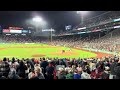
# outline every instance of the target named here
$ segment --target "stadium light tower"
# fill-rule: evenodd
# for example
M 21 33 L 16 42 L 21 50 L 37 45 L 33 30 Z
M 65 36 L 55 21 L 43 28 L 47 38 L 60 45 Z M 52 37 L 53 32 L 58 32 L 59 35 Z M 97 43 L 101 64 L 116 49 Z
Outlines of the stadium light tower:
M 37 23 L 36 24 L 36 31 L 38 31 L 38 27 L 39 23 L 42 23 L 43 21 L 41 17 L 37 16 L 32 19 L 33 21 L 33 22 Z
M 41 22 L 42 20 L 42 18 L 37 16 L 33 18 L 33 21 L 37 22 Z
M 81 22 L 83 25 L 84 16 L 88 14 L 88 11 L 76 11 L 78 12 L 76 13 L 81 15 Z

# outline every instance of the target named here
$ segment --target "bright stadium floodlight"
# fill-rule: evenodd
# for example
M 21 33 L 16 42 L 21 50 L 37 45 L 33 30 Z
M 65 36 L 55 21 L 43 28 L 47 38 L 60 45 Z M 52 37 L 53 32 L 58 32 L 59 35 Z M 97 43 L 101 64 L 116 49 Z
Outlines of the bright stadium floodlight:
M 37 22 L 42 22 L 42 18 L 37 16 L 33 18 L 33 21 L 39 23 Z
M 88 11 L 76 11 L 78 12 L 76 13 L 81 15 L 81 22 L 83 25 L 83 19 L 84 15 L 87 15 L 88 13 Z
M 33 18 L 32 21 L 35 22 L 36 27 L 36 31 L 38 31 L 38 28 L 40 24 L 41 26 L 45 24 L 45 20 L 44 22 L 43 19 L 41 17 L 37 16 Z
M 87 11 L 77 11 L 77 14 L 79 14 L 85 15 L 89 12 Z

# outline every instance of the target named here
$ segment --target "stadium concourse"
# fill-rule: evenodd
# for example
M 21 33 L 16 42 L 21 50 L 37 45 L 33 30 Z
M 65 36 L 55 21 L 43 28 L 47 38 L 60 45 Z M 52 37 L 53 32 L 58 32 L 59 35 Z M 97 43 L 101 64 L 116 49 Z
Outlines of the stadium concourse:
M 38 61 L 34 58 L 24 58 L 20 59 L 15 57 L 15 56 L 11 59 L 6 57 L 1 60 L 0 63 L 0 79 L 120 79 L 120 60 L 119 56 L 120 48 L 119 50 L 120 44 L 119 45 L 120 37 L 120 25 L 119 27 L 120 21 L 119 23 L 120 12 L 118 11 L 112 12 L 114 11 L 110 11 L 103 15 L 102 16 L 87 20 L 83 23 L 75 27 L 72 31 L 66 32 L 53 36 L 51 41 L 43 37 L 35 36 L 24 36 L 18 35 L 20 36 L 12 35 L 9 36 L 3 35 L 0 36 L 0 42 L 3 43 L 44 43 L 50 45 L 59 46 L 63 46 L 75 48 L 80 48 L 80 49 L 92 52 L 96 52 L 97 54 L 106 55 L 102 57 L 92 58 L 77 58 L 79 59 L 73 58 L 72 59 L 66 58 L 61 58 L 53 57 L 55 58 L 45 57 L 40 57 Z

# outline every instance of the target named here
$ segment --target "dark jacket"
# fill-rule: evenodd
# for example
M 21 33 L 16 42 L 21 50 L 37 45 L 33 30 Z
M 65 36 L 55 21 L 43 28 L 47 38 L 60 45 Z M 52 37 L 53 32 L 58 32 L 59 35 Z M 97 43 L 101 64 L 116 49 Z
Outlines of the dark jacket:
M 47 61 L 43 61 L 43 63 L 42 61 L 40 66 L 44 68 L 45 70 L 46 66 L 48 66 L 48 62 Z
M 46 72 L 46 67 L 48 66 L 48 62 L 47 61 L 43 61 L 43 63 L 42 61 L 40 66 L 42 67 L 42 71 L 44 75 Z
M 17 75 L 15 71 L 10 71 L 8 77 L 10 79 L 19 79 L 19 76 Z
M 34 63 L 31 61 L 26 62 L 29 63 L 31 67 L 32 70 L 34 70 Z
M 25 70 L 27 70 L 27 66 L 22 62 L 21 61 L 19 67 L 18 65 L 16 72 L 17 70 L 18 75 L 22 75 L 22 77 L 25 77 Z
M 120 64 L 119 62 L 115 68 L 114 68 L 116 75 L 116 79 L 120 79 Z
M 102 74 L 101 79 L 109 79 L 109 75 L 110 75 L 108 71 L 104 71 Z
M 7 77 L 10 70 L 9 64 L 5 61 L 4 60 L 1 64 L 0 62 L 0 72 L 2 75 L 3 76 Z
M 51 66 L 47 66 L 46 69 L 46 79 L 53 79 L 54 77 L 53 72 L 54 74 L 54 67 L 53 66 L 49 67 Z
M 54 69 L 54 67 L 50 66 L 52 67 L 48 66 L 47 65 L 46 70 L 47 74 L 52 75 L 53 75 Z
M 112 75 L 115 75 L 116 73 L 114 69 L 117 65 L 117 63 L 115 62 L 111 64 L 110 67 L 110 71 Z

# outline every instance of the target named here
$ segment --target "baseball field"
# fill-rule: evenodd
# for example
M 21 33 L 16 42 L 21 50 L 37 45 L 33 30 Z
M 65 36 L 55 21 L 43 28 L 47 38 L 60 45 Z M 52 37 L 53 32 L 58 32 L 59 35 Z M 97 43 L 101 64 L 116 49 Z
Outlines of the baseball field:
M 3 57 L 12 58 L 12 57 L 19 58 L 34 58 L 39 59 L 41 57 L 59 58 L 86 58 L 97 57 L 99 56 L 98 53 L 86 51 L 81 49 L 69 48 L 69 47 L 53 46 L 45 44 L 31 44 L 27 43 L 25 44 L 0 44 L 0 59 L 5 58 Z M 61 52 L 64 50 L 66 52 Z

